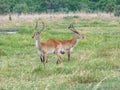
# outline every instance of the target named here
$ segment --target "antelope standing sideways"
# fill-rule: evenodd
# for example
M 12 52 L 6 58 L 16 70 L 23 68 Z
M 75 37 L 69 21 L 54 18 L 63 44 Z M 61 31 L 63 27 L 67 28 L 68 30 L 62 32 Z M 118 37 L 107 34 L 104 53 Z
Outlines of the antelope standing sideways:
M 46 42 L 40 42 L 40 37 L 39 37 L 41 33 L 44 29 L 44 25 L 45 26 L 43 22 L 42 23 L 42 27 L 38 32 L 34 32 L 34 35 L 31 37 L 34 38 L 36 42 L 36 46 L 37 50 L 40 55 L 41 62 L 43 62 L 45 64 L 47 60 L 47 55 L 50 54 L 56 54 L 58 58 L 58 59 L 57 63 L 61 63 L 62 61 L 61 55 L 65 53 L 66 51 L 68 54 L 68 60 L 70 60 L 70 54 L 71 50 L 75 45 L 77 43 L 78 39 L 82 39 L 83 38 L 83 34 L 82 36 L 78 31 L 74 29 L 73 25 L 71 23 L 69 27 L 68 27 L 72 32 L 76 33 L 75 34 L 72 39 L 68 40 L 62 40 L 50 39 Z M 36 23 L 35 29 L 35 31 L 38 25 L 38 20 Z
M 73 47 L 75 47 L 79 40 L 84 38 L 84 36 L 77 31 L 74 27 L 73 24 L 70 24 L 68 28 L 69 29 L 74 33 L 75 33 L 75 34 L 72 39 L 68 40 L 57 40 L 62 43 L 63 48 L 65 48 L 66 53 L 67 51 L 68 56 L 68 60 L 70 60 L 70 52 L 72 51 Z

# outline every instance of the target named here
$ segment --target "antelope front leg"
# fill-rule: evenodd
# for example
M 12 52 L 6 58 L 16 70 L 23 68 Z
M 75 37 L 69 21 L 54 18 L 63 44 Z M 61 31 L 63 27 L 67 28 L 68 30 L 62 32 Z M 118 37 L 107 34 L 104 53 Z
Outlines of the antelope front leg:
M 43 54 L 42 56 L 41 54 L 40 57 L 41 62 L 43 62 L 44 58 Z
M 70 61 L 70 50 L 68 53 L 68 61 Z
M 44 53 L 43 58 L 43 63 L 45 64 L 47 61 L 47 55 L 48 54 Z
M 70 50 L 67 50 L 68 57 L 68 61 L 70 61 Z
M 44 56 L 40 56 L 41 63 L 42 62 L 44 61 Z M 46 64 L 48 61 L 48 57 L 46 60 Z
M 62 60 L 61 55 L 62 54 L 58 53 L 57 54 L 58 59 L 57 64 L 62 63 Z

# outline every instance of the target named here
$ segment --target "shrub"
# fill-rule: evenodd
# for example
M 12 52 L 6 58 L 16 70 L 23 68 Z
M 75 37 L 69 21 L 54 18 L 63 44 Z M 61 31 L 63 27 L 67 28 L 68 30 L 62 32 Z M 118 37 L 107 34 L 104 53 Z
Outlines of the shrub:
M 120 5 L 117 5 L 115 9 L 114 15 L 116 16 L 120 16 Z

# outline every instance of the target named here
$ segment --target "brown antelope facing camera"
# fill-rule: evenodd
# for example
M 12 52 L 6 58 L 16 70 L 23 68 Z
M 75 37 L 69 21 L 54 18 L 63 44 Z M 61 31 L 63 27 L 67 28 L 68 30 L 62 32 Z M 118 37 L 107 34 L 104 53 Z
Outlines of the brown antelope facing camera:
M 47 60 L 47 55 L 50 54 L 56 54 L 58 58 L 58 59 L 57 63 L 61 63 L 62 61 L 61 55 L 65 53 L 66 51 L 68 54 L 68 60 L 70 60 L 70 53 L 72 49 L 78 41 L 78 40 L 83 38 L 83 34 L 82 36 L 78 31 L 74 29 L 73 25 L 71 23 L 69 27 L 68 27 L 72 32 L 76 33 L 75 34 L 72 39 L 68 40 L 64 40 L 50 39 L 46 42 L 42 42 L 40 41 L 40 37 L 39 37 L 41 33 L 44 29 L 44 25 L 45 26 L 43 22 L 42 23 L 42 27 L 38 32 L 34 32 L 34 34 L 32 38 L 34 38 L 36 43 L 36 47 L 38 52 L 40 56 L 41 62 L 43 62 L 45 64 Z M 35 31 L 38 25 L 38 20 L 36 23 L 35 29 Z
M 40 37 L 39 37 L 41 33 L 44 29 L 44 25 L 45 26 L 43 22 L 42 23 L 42 27 L 38 32 L 34 32 L 34 34 L 32 38 L 34 38 L 36 42 L 36 46 L 37 50 L 40 55 L 41 62 L 43 62 L 45 64 L 47 60 L 47 55 L 50 54 L 56 54 L 58 58 L 58 61 L 56 62 L 61 63 L 62 62 L 61 57 L 61 53 L 62 55 L 65 51 L 62 47 L 61 41 L 60 43 L 58 40 L 54 39 L 50 39 L 46 42 L 40 42 Z M 38 20 L 36 23 L 35 29 L 35 31 L 38 25 Z

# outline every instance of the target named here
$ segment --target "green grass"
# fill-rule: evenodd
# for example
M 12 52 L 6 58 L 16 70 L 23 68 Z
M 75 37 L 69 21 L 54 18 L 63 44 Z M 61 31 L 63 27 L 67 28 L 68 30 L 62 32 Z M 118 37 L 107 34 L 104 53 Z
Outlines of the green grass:
M 105 19 L 99 18 L 83 19 L 77 16 L 73 16 L 75 17 L 68 17 L 62 18 L 58 20 L 57 19 L 53 20 L 44 20 L 45 24 L 46 24 L 45 31 L 42 33 L 41 38 L 42 41 L 46 41 L 50 38 L 63 39 L 70 39 L 73 35 L 73 33 L 68 30 L 67 27 L 71 22 L 74 22 L 75 28 L 79 30 L 84 36 L 85 38 L 79 42 L 77 46 L 76 46 L 71 54 L 71 61 L 67 61 L 67 54 L 63 55 L 63 63 L 58 65 L 56 65 L 57 57 L 54 55 L 49 55 L 48 58 L 48 62 L 44 68 L 43 64 L 39 61 L 39 56 L 35 47 L 35 42 L 32 38 L 34 25 L 34 21 L 32 22 L 27 21 L 23 22 L 18 22 L 19 26 L 24 26 L 18 30 L 20 31 L 16 34 L 0 34 L 0 90 L 119 90 L 120 88 L 120 32 L 120 23 L 118 19 L 109 18 Z M 10 28 L 15 26 L 15 24 L 13 20 L 12 23 L 8 22 L 3 23 L 7 23 Z

